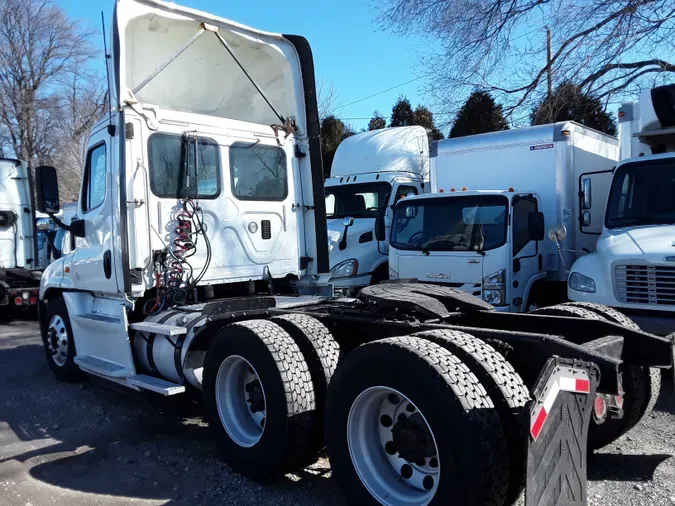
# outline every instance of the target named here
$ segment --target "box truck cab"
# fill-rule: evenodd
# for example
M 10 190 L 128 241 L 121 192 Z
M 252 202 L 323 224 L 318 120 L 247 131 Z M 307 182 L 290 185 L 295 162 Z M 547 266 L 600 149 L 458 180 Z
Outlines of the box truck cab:
M 366 286 L 388 278 L 388 265 L 387 261 L 388 239 L 394 205 L 401 196 L 421 194 L 429 189 L 429 142 L 426 129 L 418 126 L 382 129 L 366 132 L 349 137 L 339 145 L 331 169 L 331 177 L 325 181 L 325 189 L 331 274 L 331 282 L 338 293 L 351 294 Z
M 590 171 L 608 171 L 617 162 L 619 147 L 616 139 L 573 122 L 558 123 L 437 141 L 431 144 L 430 175 L 432 192 L 439 195 L 433 201 L 437 211 L 413 221 L 422 228 L 412 242 L 392 238 L 390 254 L 391 276 L 414 278 L 460 287 L 472 293 L 480 294 L 494 305 L 514 312 L 565 301 L 567 270 L 577 256 L 594 248 L 596 236 L 579 232 L 572 226 L 579 211 L 578 178 Z M 530 213 L 542 213 L 545 230 L 568 228 L 565 248 L 558 249 L 555 242 L 534 240 L 539 234 L 528 236 L 528 221 Z M 460 233 L 465 236 L 459 244 L 449 249 L 443 241 L 436 243 L 436 253 L 430 245 L 421 253 L 421 245 L 442 233 L 453 235 L 454 242 Z M 496 212 L 491 203 L 498 201 L 503 214 L 489 215 L 481 201 L 491 202 L 489 208 Z M 467 236 L 461 229 L 475 222 L 481 231 L 470 230 L 476 237 Z M 485 290 L 486 283 L 505 287 L 503 291 Z M 476 218 L 467 213 L 472 209 L 481 209 Z M 488 220 L 500 220 L 499 242 L 496 239 L 497 221 Z M 399 226 L 407 218 L 397 215 Z M 606 179 L 605 195 L 610 186 Z M 419 251 L 409 250 L 410 246 L 417 247 Z
M 461 289 L 481 298 L 499 310 L 522 311 L 535 282 L 546 277 L 542 260 L 542 242 L 544 238 L 544 218 L 538 196 L 530 192 L 507 191 L 465 191 L 454 193 L 440 193 L 406 198 L 397 204 L 392 227 L 389 259 L 390 277 L 395 278 L 402 272 L 406 278 L 414 278 L 425 282 L 438 283 Z
M 35 225 L 35 211 L 32 198 L 32 188 L 30 171 L 26 162 L 14 159 L 0 158 L 0 306 L 9 306 L 24 309 L 36 304 L 40 278 L 38 267 Z
M 572 267 L 569 278 L 568 295 L 571 300 L 595 302 L 618 308 L 632 318 L 644 329 L 655 333 L 666 334 L 675 331 L 675 184 L 675 84 L 654 89 L 641 95 L 638 101 L 623 104 L 619 112 L 621 152 L 621 161 L 611 173 L 591 174 L 580 179 L 581 208 L 579 227 L 582 231 L 595 226 L 599 236 L 595 253 L 579 258 Z M 598 178 L 610 176 L 612 181 L 604 219 L 596 223 L 592 215 L 598 208 L 605 209 L 604 203 L 596 199 L 596 185 Z

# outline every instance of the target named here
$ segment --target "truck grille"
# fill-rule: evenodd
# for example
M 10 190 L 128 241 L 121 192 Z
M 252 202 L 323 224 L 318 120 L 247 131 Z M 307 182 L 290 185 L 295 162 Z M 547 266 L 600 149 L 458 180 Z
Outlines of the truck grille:
M 675 305 L 675 267 L 670 267 L 654 265 L 617 265 L 615 269 L 615 290 L 618 301 L 624 303 L 630 303 L 656 305 Z

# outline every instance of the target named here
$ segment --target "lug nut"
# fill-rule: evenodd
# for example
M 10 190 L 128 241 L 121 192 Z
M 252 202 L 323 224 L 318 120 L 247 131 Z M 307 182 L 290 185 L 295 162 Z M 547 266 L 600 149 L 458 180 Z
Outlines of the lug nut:
M 402 422 L 406 420 L 407 418 L 405 414 L 404 413 L 400 413 L 397 418 L 398 420 L 398 421 Z

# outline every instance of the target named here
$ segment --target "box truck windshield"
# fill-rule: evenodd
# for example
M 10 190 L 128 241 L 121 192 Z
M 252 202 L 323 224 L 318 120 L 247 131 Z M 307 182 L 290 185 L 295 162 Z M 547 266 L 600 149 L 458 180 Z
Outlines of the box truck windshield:
M 505 244 L 507 236 L 507 214 L 508 198 L 501 196 L 455 196 L 439 198 L 419 199 L 402 202 L 397 206 L 393 222 L 391 243 L 394 248 L 405 250 L 419 250 L 423 252 L 436 251 L 485 251 L 495 249 Z
M 327 219 L 333 219 L 349 217 L 356 218 L 375 218 L 386 208 L 391 191 L 391 185 L 386 182 L 379 182 L 375 183 L 353 184 L 335 186 L 330 186 L 325 188 Z
M 675 224 L 675 203 L 672 197 L 675 193 L 675 161 L 671 159 L 640 161 L 619 166 L 613 179 L 607 208 L 605 225 L 609 229 L 630 226 L 669 224 Z

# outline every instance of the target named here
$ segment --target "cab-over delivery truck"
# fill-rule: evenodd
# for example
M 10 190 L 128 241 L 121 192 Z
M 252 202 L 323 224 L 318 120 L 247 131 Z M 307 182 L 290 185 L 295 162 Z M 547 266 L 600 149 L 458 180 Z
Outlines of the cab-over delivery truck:
M 589 172 L 611 170 L 620 155 L 617 139 L 573 122 L 559 123 L 488 133 L 433 142 L 431 154 L 431 194 L 409 198 L 399 202 L 392 227 L 389 266 L 391 277 L 425 280 L 465 290 L 487 301 L 499 310 L 520 312 L 565 301 L 568 270 L 576 258 L 585 251 L 593 251 L 597 237 L 576 228 L 579 210 L 578 180 Z M 546 232 L 554 229 L 568 231 L 564 249 L 554 241 L 545 240 Z M 609 180 L 604 188 L 597 184 L 598 201 L 609 192 Z
M 90 374 L 130 389 L 166 395 L 201 393 L 205 416 L 225 460 L 236 471 L 259 481 L 308 465 L 326 446 L 334 477 L 350 504 L 500 506 L 514 503 L 524 489 L 527 506 L 584 504 L 586 500 L 586 451 L 608 444 L 635 425 L 651 408 L 659 392 L 650 368 L 672 368 L 673 342 L 624 325 L 601 311 L 562 315 L 503 314 L 479 298 L 449 287 L 410 283 L 382 284 L 364 288 L 357 298 L 335 298 L 321 294 L 329 288 L 328 240 L 313 62 L 309 44 L 303 37 L 263 32 L 202 12 L 154 0 L 117 0 L 114 12 L 109 86 L 112 108 L 90 133 L 76 217 L 67 226 L 76 246 L 46 268 L 40 285 L 40 324 L 47 362 L 59 381 L 80 381 Z M 39 209 L 54 214 L 60 207 L 55 168 L 43 166 L 35 170 Z M 597 392 L 623 401 L 601 424 L 591 422 Z
M 568 296 L 571 300 L 592 303 L 599 303 L 614 307 L 629 315 L 645 330 L 665 335 L 675 331 L 675 196 L 675 85 L 668 85 L 643 93 L 637 101 L 623 104 L 619 111 L 619 137 L 621 145 L 621 161 L 613 169 L 585 175 L 578 180 L 579 192 L 582 197 L 579 206 L 579 220 L 574 224 L 578 232 L 595 234 L 597 240 L 596 252 L 579 258 L 570 269 Z M 609 181 L 612 185 L 607 201 L 605 189 Z

